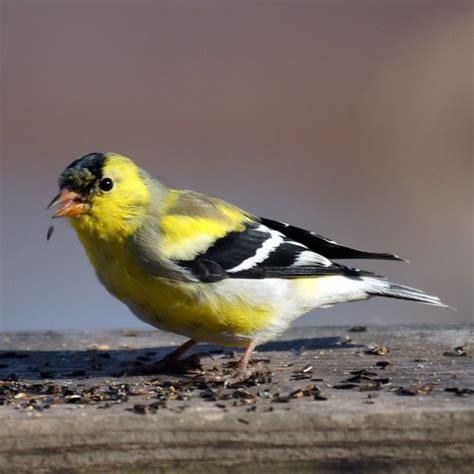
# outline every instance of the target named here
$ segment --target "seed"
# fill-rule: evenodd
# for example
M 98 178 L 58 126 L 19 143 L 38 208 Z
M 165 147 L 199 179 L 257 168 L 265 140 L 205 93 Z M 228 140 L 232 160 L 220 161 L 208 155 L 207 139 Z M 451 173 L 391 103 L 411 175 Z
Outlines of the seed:
M 465 345 L 456 347 L 451 351 L 447 351 L 443 352 L 443 355 L 448 356 L 455 357 L 459 357 L 468 356 L 470 353 L 470 349 L 467 345 Z
M 365 332 L 367 331 L 367 327 L 365 326 L 354 326 L 349 329 L 350 332 Z
M 384 346 L 379 346 L 375 345 L 366 350 L 365 353 L 369 355 L 385 355 L 389 353 L 390 351 L 390 349 L 388 347 Z
M 54 232 L 54 226 L 52 225 L 48 228 L 47 235 L 47 240 L 48 242 L 51 238 Z
M 433 386 L 429 384 L 419 386 L 413 385 L 409 387 L 400 387 L 396 392 L 400 395 L 414 396 L 415 395 L 427 395 L 432 392 L 433 388 Z

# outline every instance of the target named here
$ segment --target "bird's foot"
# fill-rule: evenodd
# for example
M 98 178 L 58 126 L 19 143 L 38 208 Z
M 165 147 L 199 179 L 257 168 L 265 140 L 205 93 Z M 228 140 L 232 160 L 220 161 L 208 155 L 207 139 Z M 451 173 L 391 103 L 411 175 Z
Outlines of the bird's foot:
M 273 375 L 269 368 L 262 363 L 268 362 L 268 359 L 260 359 L 258 360 L 252 360 L 246 365 L 242 364 L 241 361 L 227 363 L 224 370 L 223 378 L 224 386 L 227 387 L 233 387 L 241 384 L 248 386 L 257 385 L 263 383 L 270 383 Z
M 253 386 L 271 382 L 273 374 L 270 370 L 264 363 L 270 362 L 268 359 L 255 359 L 243 365 L 242 360 L 236 361 L 231 361 L 226 363 L 221 367 L 215 366 L 211 369 L 198 374 L 192 379 L 195 383 L 200 382 L 213 387 L 230 388 L 241 386 Z

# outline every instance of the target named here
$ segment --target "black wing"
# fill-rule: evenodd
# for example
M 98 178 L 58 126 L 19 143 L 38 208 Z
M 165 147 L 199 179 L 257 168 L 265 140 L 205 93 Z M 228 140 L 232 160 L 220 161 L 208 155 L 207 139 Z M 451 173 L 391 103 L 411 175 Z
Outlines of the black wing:
M 344 259 L 376 259 L 398 261 L 406 261 L 398 256 L 390 253 L 377 253 L 364 251 L 343 246 L 332 240 L 312 232 L 280 222 L 264 218 L 261 218 L 261 222 L 269 228 L 279 231 L 287 237 L 307 246 L 311 250 L 320 254 L 331 260 Z
M 342 274 L 354 276 L 367 275 L 372 273 L 332 263 L 330 259 L 311 249 L 303 242 L 299 242 L 286 235 L 278 229 L 270 228 L 263 222 L 254 222 L 247 224 L 245 230 L 241 232 L 232 232 L 215 242 L 207 251 L 188 261 L 175 261 L 176 264 L 188 270 L 202 282 L 214 282 L 227 278 L 288 278 Z

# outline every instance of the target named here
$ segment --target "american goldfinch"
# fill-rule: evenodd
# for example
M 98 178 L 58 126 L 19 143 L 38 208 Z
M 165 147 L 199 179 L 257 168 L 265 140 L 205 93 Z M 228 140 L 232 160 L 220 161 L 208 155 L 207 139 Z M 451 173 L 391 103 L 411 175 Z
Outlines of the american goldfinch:
M 191 191 L 171 188 L 158 181 L 128 158 L 114 153 L 90 153 L 70 164 L 61 174 L 59 180 L 59 193 L 50 204 L 59 206 L 53 217 L 68 217 L 80 240 L 101 282 L 109 292 L 130 308 L 140 319 L 160 329 L 186 336 L 191 339 L 167 357 L 168 362 L 176 361 L 183 352 L 199 341 L 247 348 L 238 364 L 239 370 L 244 370 L 256 345 L 269 340 L 286 330 L 296 318 L 315 308 L 328 308 L 337 303 L 364 300 L 373 296 L 383 296 L 415 301 L 446 308 L 437 297 L 427 295 L 419 290 L 395 284 L 376 274 L 335 263 L 338 259 L 370 259 L 401 260 L 398 256 L 386 253 L 373 253 L 346 247 L 319 235 L 282 222 L 254 216 L 225 201 Z

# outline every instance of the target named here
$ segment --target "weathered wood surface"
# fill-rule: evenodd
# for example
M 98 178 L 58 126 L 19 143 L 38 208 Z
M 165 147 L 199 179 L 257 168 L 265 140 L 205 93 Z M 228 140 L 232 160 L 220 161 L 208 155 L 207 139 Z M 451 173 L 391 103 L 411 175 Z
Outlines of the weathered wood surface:
M 473 326 L 446 327 L 369 327 L 366 332 L 352 332 L 347 328 L 294 329 L 278 340 L 260 347 L 254 357 L 271 360 L 261 363 L 273 372 L 272 380 L 254 386 L 252 381 L 237 387 L 224 387 L 217 382 L 209 384 L 197 369 L 189 373 L 140 376 L 117 376 L 123 369 L 158 359 L 183 340 L 179 337 L 154 331 L 97 331 L 62 333 L 12 333 L 0 337 L 0 472 L 276 472 L 471 472 L 474 460 L 474 370 L 471 355 L 453 348 L 473 344 Z M 217 377 L 229 359 L 227 350 L 201 359 L 204 369 Z M 367 349 L 373 345 L 390 348 L 390 353 L 381 355 L 368 354 Z M 198 346 L 194 352 L 219 350 L 210 346 Z

